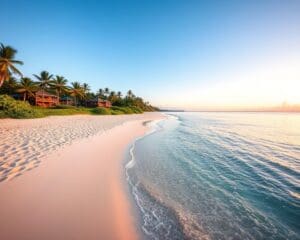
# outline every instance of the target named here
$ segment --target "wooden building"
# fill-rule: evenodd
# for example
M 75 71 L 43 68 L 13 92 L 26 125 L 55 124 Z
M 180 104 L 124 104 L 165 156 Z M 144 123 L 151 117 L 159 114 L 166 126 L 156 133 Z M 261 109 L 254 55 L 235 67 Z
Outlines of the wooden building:
M 101 107 L 110 108 L 112 106 L 111 102 L 107 100 L 103 100 L 99 98 L 94 98 L 96 99 L 91 99 L 87 101 L 87 106 L 90 107 Z
M 36 106 L 45 107 L 51 107 L 55 106 L 59 104 L 59 100 L 57 96 L 49 93 L 45 91 L 41 90 L 35 93 L 35 104 Z
M 74 102 L 73 98 L 68 96 L 64 96 L 60 98 L 60 103 L 61 105 L 65 105 L 74 106 L 75 105 Z

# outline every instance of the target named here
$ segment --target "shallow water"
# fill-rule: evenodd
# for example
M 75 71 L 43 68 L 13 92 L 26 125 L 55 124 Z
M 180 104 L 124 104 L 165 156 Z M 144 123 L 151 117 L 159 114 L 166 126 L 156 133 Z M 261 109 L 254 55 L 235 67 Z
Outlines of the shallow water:
M 300 114 L 278 113 L 176 113 L 171 115 L 165 120 L 155 124 L 153 132 L 136 141 L 131 151 L 131 159 L 126 168 L 126 172 L 140 217 L 140 227 L 144 239 L 300 239 Z

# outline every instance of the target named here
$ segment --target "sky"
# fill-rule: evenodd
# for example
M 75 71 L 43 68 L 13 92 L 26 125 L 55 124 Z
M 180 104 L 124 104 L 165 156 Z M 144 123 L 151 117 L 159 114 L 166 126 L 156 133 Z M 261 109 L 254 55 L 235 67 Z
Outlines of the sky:
M 126 92 L 129 88 L 136 94 L 149 101 L 154 105 L 165 108 L 203 109 L 240 108 L 276 106 L 283 104 L 300 104 L 300 1 L 281 0 L 207 1 L 178 0 L 92 1 L 61 1 L 1 0 L 0 42 L 12 46 L 18 50 L 16 58 L 25 62 L 20 68 L 24 75 L 29 77 L 45 69 L 51 73 L 65 76 L 70 82 L 77 81 L 89 83 L 93 91 L 107 87 L 116 91 Z

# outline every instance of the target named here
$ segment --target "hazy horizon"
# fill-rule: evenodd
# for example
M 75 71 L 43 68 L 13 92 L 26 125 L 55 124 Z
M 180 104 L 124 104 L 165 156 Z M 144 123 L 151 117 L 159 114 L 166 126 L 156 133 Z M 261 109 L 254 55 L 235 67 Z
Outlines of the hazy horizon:
M 252 112 L 250 111 L 257 112 L 300 112 L 300 104 L 289 104 L 285 102 L 280 105 L 264 106 L 212 106 L 199 106 L 191 108 L 172 106 L 167 107 L 163 106 L 162 105 L 161 110 L 172 111 L 177 111 L 175 110 L 182 111 L 200 111 L 198 112 L 204 111 L 202 112 L 209 111 L 215 112 L 222 111 L 227 111 L 232 112 L 230 111 L 245 112 Z
M 19 68 L 28 78 L 44 69 L 53 74 L 63 75 L 70 81 L 88 82 L 93 91 L 107 87 L 125 93 L 129 89 L 152 104 L 162 108 L 198 109 L 261 109 L 280 108 L 284 105 L 299 107 L 300 101 L 300 1 L 184 1 L 32 1 L 14 1 L 2 0 L 2 29 L 0 42 L 18 49 L 17 58 L 26 63 Z

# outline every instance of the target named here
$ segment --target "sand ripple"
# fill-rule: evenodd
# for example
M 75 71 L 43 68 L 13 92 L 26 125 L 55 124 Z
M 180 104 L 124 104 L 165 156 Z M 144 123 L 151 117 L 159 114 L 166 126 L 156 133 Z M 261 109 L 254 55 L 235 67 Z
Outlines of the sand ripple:
M 1 138 L 0 145 L 0 182 L 11 179 L 21 175 L 25 172 L 37 167 L 45 156 L 56 149 L 71 143 L 77 140 L 102 133 L 111 128 L 130 120 L 137 120 L 143 118 L 143 115 L 102 116 L 85 116 L 82 115 L 78 116 L 50 117 L 47 118 L 24 120 L 8 119 L 0 120 L 0 134 Z

